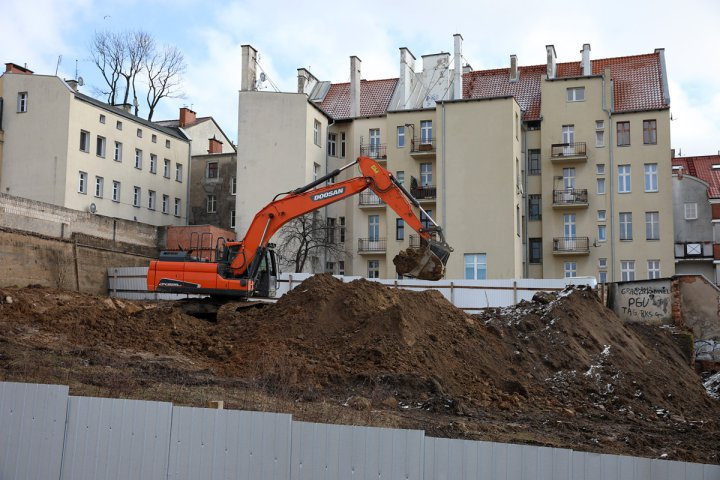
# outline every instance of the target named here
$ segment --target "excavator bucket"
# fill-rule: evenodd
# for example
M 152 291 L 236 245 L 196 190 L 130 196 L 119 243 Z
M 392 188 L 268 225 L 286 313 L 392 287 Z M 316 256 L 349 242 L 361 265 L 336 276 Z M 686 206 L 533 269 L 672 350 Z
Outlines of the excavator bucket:
M 433 240 L 426 241 L 422 239 L 420 248 L 416 248 L 412 247 L 400 252 L 393 260 L 397 273 L 404 276 L 426 280 L 438 281 L 444 277 L 446 263 L 452 250 L 446 243 Z

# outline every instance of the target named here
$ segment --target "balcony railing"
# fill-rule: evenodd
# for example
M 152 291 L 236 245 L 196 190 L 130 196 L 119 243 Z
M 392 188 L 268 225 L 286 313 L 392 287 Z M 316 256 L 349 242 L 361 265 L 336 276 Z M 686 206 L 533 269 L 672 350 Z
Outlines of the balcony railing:
M 585 142 L 574 142 L 576 143 L 571 143 L 551 144 L 551 158 L 570 157 L 585 156 L 587 155 Z
M 358 252 L 386 252 L 386 238 L 359 238 L 358 241 Z
M 379 160 L 383 159 L 387 159 L 387 151 L 386 144 L 373 144 L 369 145 L 361 145 L 360 150 L 360 156 L 366 156 L 373 159 Z
M 589 253 L 589 237 L 555 237 L 553 240 L 553 253 L 560 254 L 585 254 Z
M 409 248 L 420 249 L 423 244 L 424 240 L 418 235 L 411 235 L 413 234 L 409 235 Z M 436 241 L 436 234 L 433 232 L 431 232 L 431 238 Z
M 413 138 L 411 142 L 411 153 L 426 153 L 435 152 L 436 148 L 436 140 L 433 138 L 427 138 L 423 139 L 419 138 Z
M 386 206 L 385 202 L 373 192 L 371 191 L 369 192 L 363 192 L 360 194 L 359 201 L 360 206 Z
M 432 185 L 426 185 L 422 186 L 411 188 L 411 193 L 413 197 L 419 200 L 434 199 L 436 198 L 436 186 Z
M 570 206 L 575 205 L 586 205 L 588 202 L 588 195 L 586 189 L 565 189 L 561 190 L 553 190 L 553 204 L 556 205 Z

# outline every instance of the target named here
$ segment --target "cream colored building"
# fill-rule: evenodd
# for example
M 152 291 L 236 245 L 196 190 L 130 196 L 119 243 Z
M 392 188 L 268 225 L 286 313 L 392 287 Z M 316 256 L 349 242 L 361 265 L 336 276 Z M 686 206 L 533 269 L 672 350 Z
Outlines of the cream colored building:
M 362 80 L 360 58 L 350 57 L 350 83 L 322 82 L 305 69 L 298 69 L 298 94 L 255 92 L 249 80 L 240 94 L 240 129 L 250 144 L 261 133 L 266 144 L 240 145 L 238 157 L 263 159 L 263 168 L 256 171 L 253 183 L 267 185 L 282 164 L 283 185 L 299 187 L 308 176 L 308 162 L 290 154 L 307 151 L 308 144 L 299 143 L 281 156 L 272 153 L 289 145 L 286 123 L 307 121 L 303 113 L 316 107 L 328 115 L 328 128 L 323 128 L 320 149 L 325 148 L 326 167 L 321 174 L 345 164 L 362 154 L 375 158 L 408 187 L 423 207 L 443 228 L 454 251 L 448 264 L 447 278 L 554 278 L 566 276 L 595 276 L 601 281 L 652 278 L 674 274 L 669 103 L 664 52 L 597 60 L 590 59 L 590 45 L 584 45 L 578 61 L 559 63 L 553 46 L 546 46 L 547 64 L 522 67 L 513 54 L 509 68 L 475 71 L 462 63 L 462 36 L 454 35 L 454 53 L 424 55 L 419 62 L 407 48 L 400 49 L 400 77 L 373 81 Z M 343 226 L 346 246 L 351 255 L 342 259 L 325 259 L 325 268 L 334 272 L 367 276 L 394 277 L 392 259 L 398 251 L 418 242 L 415 233 L 400 222 L 394 212 L 371 194 L 362 194 L 329 207 L 325 213 L 331 223 Z M 296 109 L 286 109 L 279 100 L 292 95 Z M 248 98 L 255 98 L 254 111 L 243 110 L 242 105 Z
M 6 63 L 6 71 L 0 78 L 0 95 L 3 99 L 2 125 L 4 141 L 1 145 L 0 192 L 83 211 L 156 225 L 181 225 L 186 223 L 190 142 L 180 129 L 163 127 L 130 114 L 128 109 L 111 106 L 77 91 L 77 81 L 64 81 L 57 76 L 37 75 L 22 67 Z

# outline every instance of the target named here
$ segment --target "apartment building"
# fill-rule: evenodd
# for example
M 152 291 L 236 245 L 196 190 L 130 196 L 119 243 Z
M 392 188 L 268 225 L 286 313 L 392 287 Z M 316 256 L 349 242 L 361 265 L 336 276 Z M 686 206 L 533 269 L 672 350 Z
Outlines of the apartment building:
M 181 107 L 178 119 L 158 121 L 158 124 L 165 127 L 180 128 L 191 140 L 191 177 L 194 181 L 190 184 L 188 225 L 210 225 L 234 231 L 236 214 L 235 199 L 237 188 L 237 161 L 236 148 L 214 119 L 210 116 L 198 117 L 194 111 L 186 107 Z
M 298 93 L 305 94 L 306 109 L 316 106 L 328 116 L 328 126 L 320 132 L 319 150 L 325 146 L 325 173 L 365 154 L 377 160 L 406 185 L 430 217 L 442 226 L 454 250 L 447 267 L 448 278 L 551 278 L 589 275 L 604 281 L 655 278 L 674 274 L 669 103 L 664 53 L 661 48 L 650 54 L 595 60 L 590 59 L 590 45 L 584 45 L 577 61 L 558 62 L 553 45 L 546 46 L 547 64 L 521 67 L 515 54 L 510 57 L 510 67 L 475 71 L 462 61 L 462 37 L 455 34 L 453 53 L 426 54 L 418 60 L 408 48 L 400 48 L 399 78 L 362 80 L 360 58 L 350 57 L 350 83 L 321 82 L 305 69 L 298 69 Z M 327 270 L 371 277 L 394 277 L 392 258 L 402 249 L 419 244 L 417 235 L 370 191 L 327 208 L 327 223 L 341 227 L 349 256 L 324 262 Z M 287 143 L 276 122 L 287 122 L 291 112 L 246 118 L 246 127 L 276 134 L 276 142 Z M 241 102 L 259 92 L 240 91 Z M 268 99 L 286 94 L 262 92 Z M 358 174 L 356 169 L 340 179 Z M 419 212 L 423 223 L 431 221 Z
M 675 241 L 675 253 L 676 274 L 700 274 L 716 284 L 720 283 L 720 155 L 708 155 L 691 157 L 675 157 L 672 161 L 672 171 Z
M 110 105 L 78 92 L 78 82 L 53 76 L 35 74 L 26 68 L 8 62 L 5 73 L 0 78 L 0 129 L 2 136 L 0 147 L 0 190 L 5 193 L 83 211 L 155 225 L 180 225 L 186 223 L 190 142 L 180 129 L 163 127 L 131 114 L 129 105 L 119 107 Z

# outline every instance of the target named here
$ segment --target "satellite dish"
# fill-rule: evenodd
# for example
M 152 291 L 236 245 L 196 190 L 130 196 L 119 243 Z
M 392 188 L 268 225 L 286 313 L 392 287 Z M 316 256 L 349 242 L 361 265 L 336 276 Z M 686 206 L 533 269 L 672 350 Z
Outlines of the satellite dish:
M 77 82 L 78 80 L 78 85 L 80 86 L 84 86 L 84 81 L 83 77 L 79 76 L 81 77 L 78 77 Z
M 260 76 L 260 81 L 263 82 L 266 80 L 266 76 L 265 72 L 261 72 L 259 78 Z
M 97 210 L 97 208 L 95 203 L 91 203 L 88 208 L 88 211 L 93 214 L 95 214 Z

